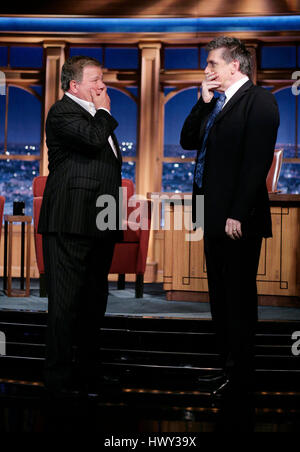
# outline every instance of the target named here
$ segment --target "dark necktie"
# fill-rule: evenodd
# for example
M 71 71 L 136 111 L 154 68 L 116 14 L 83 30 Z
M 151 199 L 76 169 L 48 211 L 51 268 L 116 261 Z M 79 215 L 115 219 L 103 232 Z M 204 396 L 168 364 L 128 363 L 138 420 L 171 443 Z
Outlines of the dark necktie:
M 195 182 L 200 189 L 202 186 L 202 180 L 203 176 L 204 164 L 206 152 L 206 144 L 209 132 L 217 116 L 222 109 L 226 99 L 225 93 L 221 93 L 216 102 L 215 106 L 213 110 L 210 114 L 208 120 L 206 124 L 204 136 L 201 149 L 199 152 L 196 164 L 195 175 Z

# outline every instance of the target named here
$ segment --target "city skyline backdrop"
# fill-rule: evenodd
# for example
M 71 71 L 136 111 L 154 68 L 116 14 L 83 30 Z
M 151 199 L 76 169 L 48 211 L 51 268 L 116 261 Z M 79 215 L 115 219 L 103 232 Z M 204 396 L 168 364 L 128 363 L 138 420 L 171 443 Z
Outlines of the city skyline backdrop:
M 41 137 L 41 104 L 39 100 L 31 94 L 26 91 L 16 87 L 11 87 L 9 91 L 8 123 L 7 128 L 7 144 L 13 144 L 24 143 L 36 145 L 40 143 Z M 194 87 L 182 91 L 166 103 L 165 110 L 165 116 L 164 139 L 165 144 L 179 144 L 180 140 L 180 132 L 185 119 L 197 101 L 197 96 L 198 88 Z M 137 104 L 128 96 L 115 88 L 107 88 L 111 99 L 111 113 L 115 117 L 119 124 L 115 131 L 119 141 L 131 141 L 136 142 L 137 111 Z M 277 141 L 278 143 L 293 144 L 295 145 L 296 107 L 298 108 L 298 122 L 297 127 L 300 128 L 300 101 L 296 106 L 296 96 L 292 94 L 290 86 L 274 94 L 278 103 L 280 112 L 280 124 Z M 5 96 L 0 96 L 0 145 L 4 144 L 5 116 Z M 136 96 L 137 88 L 131 90 Z M 300 145 L 300 136 L 298 136 L 298 145 Z M 38 91 L 42 90 L 37 87 L 33 87 Z
M 7 126 L 7 159 L 0 160 L 0 192 L 6 195 L 7 201 L 5 210 L 11 209 L 13 200 L 21 197 L 26 198 L 27 207 L 32 201 L 31 185 L 33 177 L 39 173 L 39 161 L 27 162 L 8 159 L 10 154 L 33 155 L 39 156 L 42 129 L 41 120 L 41 103 L 39 99 L 21 88 L 10 86 L 9 91 Z M 195 157 L 196 151 L 184 151 L 180 146 L 180 132 L 185 119 L 197 101 L 199 91 L 199 87 L 191 87 L 178 93 L 166 103 L 164 119 L 164 157 L 182 157 L 182 163 L 163 162 L 162 191 L 191 191 L 194 167 L 194 162 L 184 162 L 184 157 Z M 300 136 L 297 132 L 300 126 L 300 103 L 289 86 L 274 94 L 279 106 L 281 120 L 276 147 L 285 148 L 284 158 L 290 158 L 300 155 Z M 108 87 L 108 92 L 111 98 L 111 112 L 119 124 L 115 131 L 124 156 L 136 156 L 138 112 L 137 103 L 119 90 Z M 83 54 L 95 57 L 109 69 L 139 69 L 139 53 L 137 48 L 112 48 L 99 46 L 91 48 L 87 47 L 70 47 L 70 55 Z M 162 64 L 165 69 L 203 69 L 206 63 L 207 51 L 199 46 L 162 49 Z M 0 67 L 28 67 L 43 68 L 43 47 L 11 46 L 8 53 L 8 46 L 0 46 Z M 262 47 L 260 64 L 260 68 L 290 68 L 292 74 L 300 58 L 300 45 L 280 47 Z M 300 164 L 284 163 L 278 187 L 283 192 L 300 193 Z M 4 152 L 5 117 L 6 98 L 0 94 L 0 153 Z M 136 162 L 126 162 L 123 166 L 123 177 L 135 178 Z M 42 86 L 34 86 L 30 88 L 42 98 L 43 90 Z M 125 88 L 138 99 L 138 88 L 132 86 Z M 175 87 L 169 87 L 164 89 L 165 96 Z

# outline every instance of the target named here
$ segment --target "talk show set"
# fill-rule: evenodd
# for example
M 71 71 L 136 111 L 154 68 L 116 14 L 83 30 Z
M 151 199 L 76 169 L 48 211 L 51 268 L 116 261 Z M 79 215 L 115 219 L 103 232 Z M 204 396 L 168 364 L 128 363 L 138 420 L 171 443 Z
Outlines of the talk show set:
M 221 5 L 190 1 L 113 3 L 103 0 L 67 4 L 53 1 L 44 6 L 30 1 L 28 5 L 2 6 L 0 26 L 0 432 L 97 432 L 104 448 L 138 449 L 155 447 L 200 448 L 202 432 L 298 432 L 300 428 L 300 132 L 300 10 L 291 2 L 245 4 L 243 0 L 237 7 L 226 1 Z

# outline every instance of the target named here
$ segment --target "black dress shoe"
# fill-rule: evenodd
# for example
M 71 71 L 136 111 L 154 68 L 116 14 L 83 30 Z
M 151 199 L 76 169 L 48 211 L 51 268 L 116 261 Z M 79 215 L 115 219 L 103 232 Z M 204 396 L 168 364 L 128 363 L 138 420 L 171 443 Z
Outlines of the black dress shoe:
M 227 377 L 224 377 L 222 381 L 221 380 L 212 392 L 211 396 L 214 398 L 227 396 L 228 395 L 234 390 L 231 380 Z
M 251 392 L 241 381 L 231 377 L 227 376 L 226 378 L 215 387 L 211 394 L 213 400 L 221 399 L 225 401 L 229 401 L 231 403 L 239 402 L 242 400 L 247 400 L 251 396 Z
M 80 396 L 82 395 L 80 391 L 76 389 L 63 388 L 47 389 L 46 387 L 45 396 L 47 401 L 52 402 L 59 401 L 63 401 L 80 400 L 78 399 L 82 397 Z
M 200 374 L 197 379 L 199 383 L 200 382 L 210 382 L 216 384 L 221 383 L 226 377 L 226 375 L 224 371 L 222 370 L 210 370 L 212 371 L 207 371 Z
M 95 382 L 87 382 L 86 384 L 81 387 L 81 394 L 85 397 L 96 399 L 97 398 L 98 399 L 102 397 L 103 395 L 103 388 L 99 383 Z

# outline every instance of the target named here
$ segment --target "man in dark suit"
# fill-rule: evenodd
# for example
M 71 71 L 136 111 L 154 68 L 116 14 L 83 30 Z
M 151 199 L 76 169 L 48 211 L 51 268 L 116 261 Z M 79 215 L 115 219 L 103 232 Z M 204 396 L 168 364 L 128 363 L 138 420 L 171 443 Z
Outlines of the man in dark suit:
M 49 172 L 43 198 L 38 230 L 43 236 L 43 252 L 48 292 L 48 306 L 47 351 L 45 371 L 45 383 L 50 390 L 61 392 L 71 390 L 77 377 L 84 385 L 95 375 L 97 358 L 99 357 L 99 330 L 106 308 L 108 292 L 108 283 L 107 278 L 112 258 L 115 241 L 120 238 L 117 224 L 110 224 L 107 229 L 97 227 L 97 216 L 100 210 L 96 205 L 98 197 L 102 195 L 110 195 L 116 202 L 109 207 L 118 213 L 118 199 L 121 182 L 121 157 L 114 131 L 118 124 L 110 113 L 110 101 L 103 79 L 101 65 L 96 59 L 82 56 L 74 56 L 66 61 L 62 69 L 61 81 L 65 96 L 51 107 L 46 122 L 46 133 L 49 162 Z M 74 344 L 78 346 L 77 356 L 73 356 Z
M 256 278 L 262 238 L 272 236 L 271 221 L 268 194 L 266 187 L 266 178 L 272 162 L 279 121 L 278 109 L 274 96 L 268 91 L 253 84 L 249 79 L 251 72 L 251 55 L 239 39 L 227 37 L 219 37 L 209 43 L 207 47 L 208 53 L 205 77 L 202 83 L 202 95 L 185 121 L 181 134 L 181 144 L 184 149 L 198 149 L 196 161 L 193 191 L 194 202 L 197 195 L 204 195 L 204 243 L 212 318 L 216 328 L 217 341 L 222 359 L 224 371 L 218 387 L 225 389 L 246 389 L 252 380 L 254 349 L 254 337 L 257 318 L 257 301 Z M 214 96 L 215 91 L 219 92 L 219 97 Z

